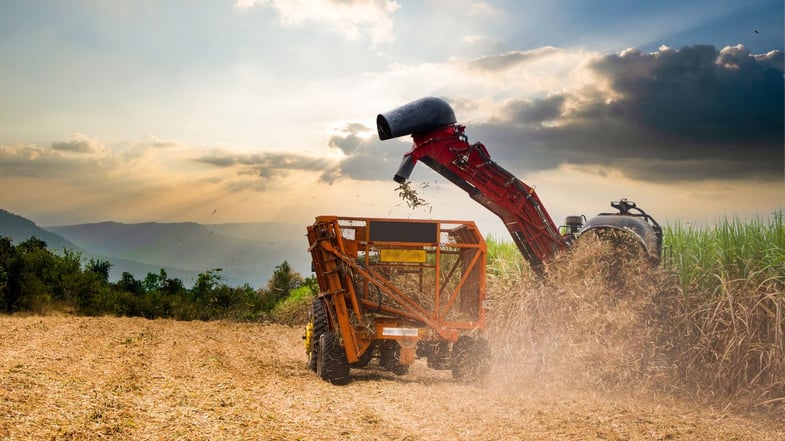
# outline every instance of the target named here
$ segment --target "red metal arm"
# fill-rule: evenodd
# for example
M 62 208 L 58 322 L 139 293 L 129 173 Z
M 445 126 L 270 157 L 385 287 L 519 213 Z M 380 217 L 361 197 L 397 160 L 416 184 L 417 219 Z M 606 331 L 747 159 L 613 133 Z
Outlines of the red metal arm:
M 413 135 L 414 143 L 412 148 L 405 156 L 395 180 L 401 183 L 405 182 L 415 163 L 421 161 L 464 190 L 475 200 L 500 217 L 509 231 L 519 249 L 535 271 L 542 272 L 543 264 L 551 259 L 557 251 L 568 246 L 532 188 L 492 161 L 484 145 L 480 143 L 469 144 L 464 133 L 465 126 L 453 124 L 430 131 Z

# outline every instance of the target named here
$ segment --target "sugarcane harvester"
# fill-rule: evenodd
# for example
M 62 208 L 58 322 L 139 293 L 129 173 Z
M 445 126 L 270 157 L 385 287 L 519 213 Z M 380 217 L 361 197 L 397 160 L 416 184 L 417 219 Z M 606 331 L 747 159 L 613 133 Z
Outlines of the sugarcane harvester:
M 481 380 L 489 374 L 490 349 L 483 333 L 485 326 L 485 286 L 486 244 L 474 222 L 320 216 L 307 228 L 312 264 L 319 286 L 318 298 L 313 301 L 304 338 L 309 367 L 323 379 L 335 384 L 347 384 L 350 380 L 350 368 L 365 367 L 378 359 L 378 366 L 401 376 L 417 358 L 426 358 L 428 367 L 451 370 L 454 378 L 464 380 Z M 632 243 L 655 265 L 661 260 L 662 230 L 655 220 L 633 202 L 624 199 L 610 204 L 617 212 L 601 213 L 585 222 L 585 216 L 568 216 L 562 228 L 557 227 L 533 189 L 493 161 L 483 143 L 469 143 L 464 126 L 458 125 L 452 108 L 442 99 L 430 97 L 418 100 L 377 116 L 377 128 L 381 141 L 411 134 L 415 144 L 405 156 L 393 180 L 405 185 L 416 163 L 421 161 L 468 193 L 471 198 L 499 216 L 525 259 L 538 274 L 543 275 L 555 256 L 588 232 L 607 237 L 620 233 L 633 239 Z
M 661 258 L 662 230 L 657 221 L 631 201 L 624 199 L 610 203 L 616 213 L 601 213 L 585 222 L 585 216 L 568 216 L 563 226 L 558 229 L 533 189 L 494 162 L 485 146 L 481 142 L 469 143 L 463 126 L 458 124 L 453 110 L 447 102 L 439 98 L 429 97 L 411 102 L 393 110 L 378 115 L 376 120 L 379 139 L 385 140 L 411 134 L 414 143 L 410 151 L 405 155 L 393 180 L 404 185 L 417 162 L 422 162 L 468 193 L 470 197 L 494 213 L 501 219 L 524 258 L 539 275 L 545 274 L 546 265 L 562 250 L 569 248 L 575 239 L 588 232 L 604 237 L 626 237 L 643 253 L 652 264 L 658 264 Z

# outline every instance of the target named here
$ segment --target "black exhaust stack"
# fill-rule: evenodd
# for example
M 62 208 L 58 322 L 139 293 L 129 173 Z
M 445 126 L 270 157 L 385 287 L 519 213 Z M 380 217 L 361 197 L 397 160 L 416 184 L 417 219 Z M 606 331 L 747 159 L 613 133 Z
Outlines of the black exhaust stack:
M 456 123 L 456 118 L 453 110 L 447 102 L 439 98 L 427 97 L 409 103 L 390 111 L 377 115 L 377 131 L 381 141 L 407 135 L 417 134 Z M 412 171 L 413 163 L 409 168 L 408 172 Z

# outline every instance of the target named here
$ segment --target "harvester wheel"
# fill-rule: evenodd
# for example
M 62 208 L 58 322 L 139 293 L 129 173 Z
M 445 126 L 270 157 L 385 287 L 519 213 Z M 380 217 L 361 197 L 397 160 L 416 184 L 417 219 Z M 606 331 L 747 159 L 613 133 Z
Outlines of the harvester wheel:
M 344 348 L 341 346 L 336 333 L 327 331 L 320 335 L 317 368 L 317 375 L 324 380 L 337 385 L 345 385 L 350 381 L 349 370 L 349 365 Z
M 486 380 L 490 372 L 490 357 L 491 353 L 489 344 L 484 338 L 480 337 L 461 336 L 453 345 L 452 354 L 452 368 L 453 378 L 457 380 L 471 382 L 482 382 Z
M 317 371 L 317 364 L 320 338 L 322 334 L 328 330 L 327 316 L 323 301 L 320 299 L 315 299 L 312 303 L 309 315 L 312 323 L 312 332 L 310 340 L 310 349 L 308 352 L 308 368 L 314 371 Z

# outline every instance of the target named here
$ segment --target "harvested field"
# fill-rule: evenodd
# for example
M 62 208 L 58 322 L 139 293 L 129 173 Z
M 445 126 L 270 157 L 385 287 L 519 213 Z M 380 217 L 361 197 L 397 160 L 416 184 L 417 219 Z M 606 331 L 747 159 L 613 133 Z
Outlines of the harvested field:
M 218 322 L 183 322 L 134 318 L 16 317 L 4 316 L 0 318 L 0 440 L 86 440 L 97 439 L 176 440 L 468 440 L 513 439 L 524 440 L 785 440 L 785 423 L 775 415 L 735 413 L 647 393 L 608 393 L 568 388 L 558 381 L 538 382 L 536 378 L 522 378 L 515 366 L 497 366 L 492 380 L 484 386 L 455 383 L 447 371 L 430 371 L 419 359 L 408 376 L 398 377 L 382 370 L 352 370 L 354 381 L 340 388 L 321 381 L 305 367 L 300 329 L 283 326 Z

